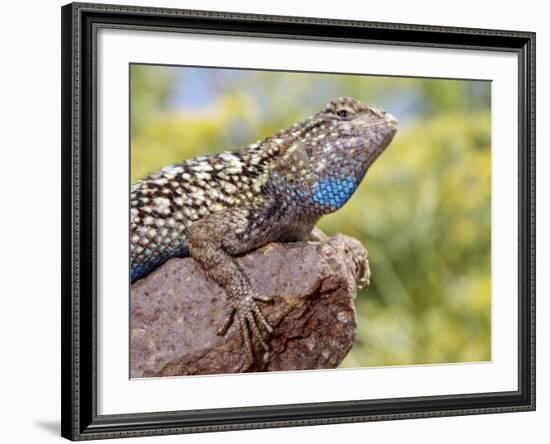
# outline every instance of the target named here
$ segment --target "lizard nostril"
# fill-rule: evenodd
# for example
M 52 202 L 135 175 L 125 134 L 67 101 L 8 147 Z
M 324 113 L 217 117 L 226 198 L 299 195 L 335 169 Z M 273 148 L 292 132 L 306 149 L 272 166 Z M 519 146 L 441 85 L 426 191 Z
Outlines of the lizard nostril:
M 394 128 L 397 128 L 398 123 L 398 119 L 396 117 L 389 113 L 384 113 L 385 120 Z
M 375 107 L 371 107 L 370 109 L 371 113 L 377 117 L 382 118 L 384 118 L 386 113 L 383 111 Z

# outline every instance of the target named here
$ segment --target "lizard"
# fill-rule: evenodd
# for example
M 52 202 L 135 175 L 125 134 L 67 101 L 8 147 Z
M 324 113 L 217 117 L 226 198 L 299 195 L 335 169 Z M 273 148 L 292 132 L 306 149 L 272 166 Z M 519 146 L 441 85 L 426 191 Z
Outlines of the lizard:
M 216 329 L 217 335 L 224 335 L 237 317 L 243 344 L 249 356 L 253 359 L 252 341 L 256 339 L 264 350 L 270 350 L 265 339 L 274 331 L 260 309 L 258 301 L 269 302 L 271 298 L 257 292 L 234 258 L 272 242 L 289 242 L 309 239 L 320 216 L 339 210 L 352 195 L 375 160 L 391 142 L 397 130 L 397 120 L 393 115 L 348 97 L 340 97 L 330 102 L 315 115 L 241 149 L 197 157 L 164 167 L 133 184 L 130 191 L 130 279 L 132 283 L 144 277 L 170 258 L 191 256 L 198 262 L 208 277 L 222 287 L 228 299 L 227 312 Z

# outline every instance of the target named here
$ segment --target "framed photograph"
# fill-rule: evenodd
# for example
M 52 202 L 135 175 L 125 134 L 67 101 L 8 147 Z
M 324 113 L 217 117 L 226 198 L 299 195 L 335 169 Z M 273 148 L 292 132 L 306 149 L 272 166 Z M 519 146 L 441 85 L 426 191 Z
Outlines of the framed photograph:
M 62 436 L 77 440 L 535 410 L 535 33 L 108 5 L 71 3 L 62 9 Z

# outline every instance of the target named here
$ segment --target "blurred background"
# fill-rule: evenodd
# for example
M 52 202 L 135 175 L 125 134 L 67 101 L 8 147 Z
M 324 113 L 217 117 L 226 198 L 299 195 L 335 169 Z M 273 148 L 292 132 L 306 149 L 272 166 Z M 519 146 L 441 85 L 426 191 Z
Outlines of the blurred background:
M 203 154 L 234 149 L 254 142 L 317 112 L 331 100 L 340 96 L 349 96 L 392 113 L 399 119 L 399 130 L 391 145 L 372 166 L 359 188 L 343 208 L 322 218 L 318 226 L 330 235 L 340 232 L 359 239 L 368 250 L 372 274 L 371 288 L 359 292 L 356 304 L 358 319 L 358 335 L 354 346 L 340 367 L 353 367 L 482 361 L 491 360 L 491 143 L 490 82 L 482 81 L 348 75 L 158 66 L 133 64 L 131 68 L 131 174 L 132 182 L 166 165 Z

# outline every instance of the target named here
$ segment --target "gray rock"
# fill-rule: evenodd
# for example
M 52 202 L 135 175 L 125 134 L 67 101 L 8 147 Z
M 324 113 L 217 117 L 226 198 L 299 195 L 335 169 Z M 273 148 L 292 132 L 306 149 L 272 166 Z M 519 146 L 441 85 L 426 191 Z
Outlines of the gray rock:
M 275 330 L 268 341 L 271 350 L 265 353 L 258 344 L 254 344 L 256 358 L 254 363 L 248 358 L 241 339 L 238 323 L 234 322 L 224 337 L 216 335 L 215 327 L 221 320 L 226 310 L 226 300 L 223 290 L 206 276 L 198 264 L 191 258 L 174 258 L 131 287 L 131 377 L 167 376 L 332 368 L 337 367 L 352 346 L 356 333 L 356 317 L 353 303 L 357 292 L 356 279 L 367 285 L 370 272 L 368 268 L 367 252 L 357 240 L 342 234 L 320 242 L 303 242 L 283 244 L 270 244 L 237 260 L 259 293 L 274 296 L 273 303 L 259 302 L 262 311 Z

